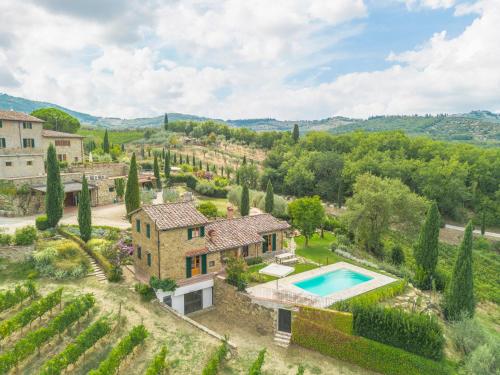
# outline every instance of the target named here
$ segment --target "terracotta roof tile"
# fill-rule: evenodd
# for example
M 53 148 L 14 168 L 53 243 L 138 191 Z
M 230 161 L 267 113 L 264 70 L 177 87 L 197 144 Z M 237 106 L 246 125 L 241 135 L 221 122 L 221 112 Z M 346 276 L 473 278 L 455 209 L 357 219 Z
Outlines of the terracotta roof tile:
M 45 129 L 43 130 L 42 131 L 42 137 L 59 138 L 84 138 L 86 137 L 77 134 L 61 132 L 50 130 Z
M 37 122 L 44 122 L 44 121 L 40 119 L 22 112 L 10 111 L 0 110 L 0 120 L 22 121 Z
M 206 226 L 205 233 L 207 246 L 210 252 L 225 250 L 262 242 L 263 240 L 262 235 L 268 233 L 289 229 L 290 225 L 285 221 L 279 220 L 269 214 L 261 214 L 257 215 L 249 216 L 239 218 L 223 220 L 219 220 L 212 222 Z
M 208 219 L 197 210 L 191 202 L 179 202 L 177 203 L 172 203 L 152 205 L 143 206 L 142 208 L 147 215 L 154 221 L 160 230 L 167 230 L 200 225 L 204 225 L 208 223 Z

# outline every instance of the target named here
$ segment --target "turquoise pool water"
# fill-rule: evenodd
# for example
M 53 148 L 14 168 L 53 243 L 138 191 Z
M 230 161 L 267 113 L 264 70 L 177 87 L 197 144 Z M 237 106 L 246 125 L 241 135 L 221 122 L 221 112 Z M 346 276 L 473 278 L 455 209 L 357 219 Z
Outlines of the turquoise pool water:
M 359 284 L 369 281 L 374 278 L 346 269 L 341 269 L 330 272 L 308 279 L 294 283 L 295 286 L 322 297 L 340 291 L 347 289 Z

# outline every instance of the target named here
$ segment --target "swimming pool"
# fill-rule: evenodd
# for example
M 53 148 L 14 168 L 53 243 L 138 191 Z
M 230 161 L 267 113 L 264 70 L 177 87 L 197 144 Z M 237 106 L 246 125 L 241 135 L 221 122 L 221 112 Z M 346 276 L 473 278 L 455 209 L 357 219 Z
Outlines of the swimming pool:
M 321 275 L 294 283 L 294 285 L 313 294 L 323 297 L 339 291 L 344 290 L 373 279 L 373 278 L 345 268 L 342 268 L 337 270 L 325 273 Z

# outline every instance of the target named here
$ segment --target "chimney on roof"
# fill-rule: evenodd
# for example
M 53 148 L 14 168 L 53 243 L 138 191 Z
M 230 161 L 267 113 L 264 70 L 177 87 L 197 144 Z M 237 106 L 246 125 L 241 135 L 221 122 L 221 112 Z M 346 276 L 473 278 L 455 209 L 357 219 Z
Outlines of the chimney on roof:
M 228 205 L 227 208 L 227 219 L 233 219 L 234 217 L 234 207 L 233 209 L 232 205 Z

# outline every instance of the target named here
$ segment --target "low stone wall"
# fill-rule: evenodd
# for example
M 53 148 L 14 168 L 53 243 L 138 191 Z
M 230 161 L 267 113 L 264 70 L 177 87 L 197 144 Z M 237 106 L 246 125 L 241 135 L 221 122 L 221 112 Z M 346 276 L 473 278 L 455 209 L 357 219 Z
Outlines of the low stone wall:
M 249 295 L 243 292 L 238 292 L 236 288 L 226 283 L 224 277 L 218 276 L 214 278 L 214 304 L 218 314 L 224 318 L 246 326 L 250 326 L 254 327 L 256 331 L 264 335 L 273 334 L 275 331 L 277 318 L 275 309 L 267 308 L 263 306 L 253 303 Z

